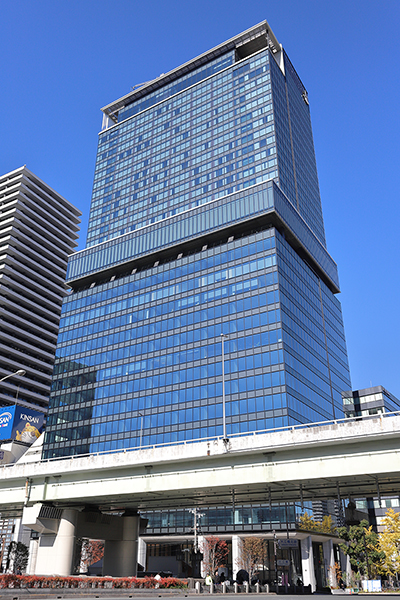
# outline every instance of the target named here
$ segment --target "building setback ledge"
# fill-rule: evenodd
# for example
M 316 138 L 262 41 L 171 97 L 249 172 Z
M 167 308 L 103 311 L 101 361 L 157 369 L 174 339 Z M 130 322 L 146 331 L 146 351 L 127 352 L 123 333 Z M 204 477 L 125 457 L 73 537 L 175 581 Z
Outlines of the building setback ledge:
M 226 237 L 247 226 L 254 229 L 254 219 L 258 225 L 269 224 L 284 233 L 287 240 L 302 257 L 306 257 L 311 265 L 335 294 L 340 291 L 336 264 L 322 244 L 276 184 L 272 180 L 267 182 L 250 186 L 244 190 L 215 200 L 121 236 L 109 240 L 76 253 L 70 257 L 67 274 L 67 281 L 75 289 L 81 286 L 89 285 L 97 279 L 96 274 L 100 274 L 103 282 L 109 269 L 111 275 L 115 275 L 115 267 L 125 265 L 123 269 L 126 273 L 128 264 L 134 264 L 139 258 L 154 255 L 173 247 L 177 249 L 178 245 L 201 239 L 204 235 L 209 239 L 211 234 L 222 231 Z M 181 251 L 176 249 L 175 255 Z

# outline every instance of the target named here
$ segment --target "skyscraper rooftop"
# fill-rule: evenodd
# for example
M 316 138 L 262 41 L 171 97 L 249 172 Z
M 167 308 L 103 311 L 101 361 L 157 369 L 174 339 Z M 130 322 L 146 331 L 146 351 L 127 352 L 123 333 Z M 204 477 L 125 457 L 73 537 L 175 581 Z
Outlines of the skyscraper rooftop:
M 269 48 L 277 61 L 283 68 L 282 55 L 281 56 L 282 48 L 266 20 L 265 20 L 251 28 L 223 43 L 165 74 L 163 73 L 158 77 L 142 84 L 133 87 L 131 92 L 102 108 L 103 113 L 115 123 L 119 121 L 118 116 L 119 112 L 140 98 L 151 94 L 154 99 L 155 95 L 151 93 L 158 89 L 166 86 L 173 81 L 180 80 L 186 75 L 234 49 L 241 59 L 252 54 L 261 49 Z M 183 78 L 183 84 L 187 87 L 196 82 L 189 82 Z M 168 91 L 172 92 L 171 86 Z M 109 123 L 106 121 L 102 124 Z

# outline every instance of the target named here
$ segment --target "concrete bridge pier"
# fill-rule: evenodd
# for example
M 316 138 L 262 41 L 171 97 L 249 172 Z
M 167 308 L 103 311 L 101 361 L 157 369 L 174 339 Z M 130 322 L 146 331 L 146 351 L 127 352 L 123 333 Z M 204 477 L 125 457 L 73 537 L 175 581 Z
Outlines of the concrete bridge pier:
M 103 574 L 113 576 L 135 576 L 137 572 L 138 546 L 140 527 L 145 528 L 146 523 L 135 510 L 126 510 L 123 516 L 106 514 L 101 513 L 96 506 L 81 506 L 76 509 L 70 508 L 60 509 L 53 506 L 37 503 L 32 506 L 23 508 L 22 524 L 39 533 L 40 537 L 35 542 L 34 551 L 29 567 L 30 574 L 67 576 L 73 573 L 79 561 L 79 547 L 76 542 L 82 538 L 105 540 L 105 549 L 103 563 Z
M 64 509 L 59 522 L 58 531 L 55 533 L 42 533 L 38 544 L 35 571 L 36 574 L 47 575 L 58 574 L 56 575 L 67 576 L 71 574 L 76 540 L 76 526 L 78 515 L 78 511 L 71 509 Z
M 120 577 L 137 576 L 137 570 L 138 544 L 140 517 L 137 515 L 129 515 L 121 517 L 123 521 L 122 530 L 122 540 L 105 540 L 105 546 L 103 564 L 103 574 L 107 575 Z
M 335 570 L 335 564 L 333 544 L 331 539 L 323 543 L 323 551 L 326 568 L 326 579 L 328 584 L 332 586 L 336 586 L 337 582 L 336 583 Z
M 311 591 L 313 594 L 316 590 L 316 581 L 314 567 L 314 559 L 313 552 L 312 539 L 310 535 L 304 539 L 301 540 L 301 550 L 302 564 L 303 582 L 305 586 L 311 585 Z

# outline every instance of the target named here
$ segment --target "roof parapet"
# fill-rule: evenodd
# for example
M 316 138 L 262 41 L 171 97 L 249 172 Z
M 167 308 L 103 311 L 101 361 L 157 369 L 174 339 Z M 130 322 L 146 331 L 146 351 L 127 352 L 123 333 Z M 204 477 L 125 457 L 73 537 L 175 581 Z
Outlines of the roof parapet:
M 283 62 L 281 58 L 282 47 L 273 33 L 267 21 L 265 20 L 260 23 L 226 41 L 221 44 L 176 68 L 165 74 L 164 73 L 154 79 L 137 86 L 133 86 L 132 90 L 127 94 L 119 99 L 107 105 L 101 109 L 105 117 L 117 123 L 116 115 L 121 109 L 153 91 L 199 67 L 231 50 L 237 49 L 239 59 L 249 55 L 263 48 L 268 47 L 275 58 L 279 66 L 283 71 Z

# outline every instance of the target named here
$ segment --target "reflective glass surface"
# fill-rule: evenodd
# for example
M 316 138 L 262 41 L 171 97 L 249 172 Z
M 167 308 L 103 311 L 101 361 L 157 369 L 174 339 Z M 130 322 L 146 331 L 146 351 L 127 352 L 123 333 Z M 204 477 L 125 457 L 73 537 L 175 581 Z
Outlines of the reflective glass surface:
M 268 50 L 246 59 L 240 67 L 230 66 L 231 59 L 218 59 L 226 68 L 169 98 L 170 85 L 179 88 L 179 81 L 169 85 L 165 92 L 169 99 L 154 104 L 144 110 L 144 99 L 120 112 L 119 118 L 125 118 L 122 122 L 100 134 L 87 241 L 90 246 L 161 220 L 260 182 L 277 177 L 275 144 Z M 141 107 L 140 112 L 128 118 L 130 112 Z M 164 91 L 158 90 L 155 94 L 161 101 Z
M 225 342 L 226 406 L 228 435 L 341 416 L 340 391 L 349 381 L 339 306 L 332 294 L 273 227 L 165 263 L 73 294 L 64 303 L 53 384 L 52 403 L 46 434 L 46 456 L 113 450 L 119 448 L 180 441 L 222 435 L 222 393 L 221 332 L 228 336 Z
M 133 102 L 118 111 L 116 124 L 100 133 L 86 249 L 70 257 L 68 276 L 74 291 L 64 299 L 44 449 L 45 458 L 223 436 L 222 342 L 224 349 L 227 435 L 232 435 L 342 416 L 340 390 L 351 389 L 340 304 L 334 294 L 339 289 L 336 265 L 326 250 L 308 103 L 304 87 L 286 55 L 284 74 L 267 48 L 241 60 L 234 51 L 172 80 L 150 93 L 139 91 Z

